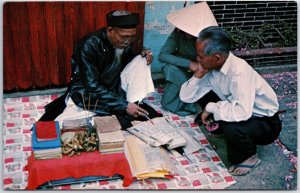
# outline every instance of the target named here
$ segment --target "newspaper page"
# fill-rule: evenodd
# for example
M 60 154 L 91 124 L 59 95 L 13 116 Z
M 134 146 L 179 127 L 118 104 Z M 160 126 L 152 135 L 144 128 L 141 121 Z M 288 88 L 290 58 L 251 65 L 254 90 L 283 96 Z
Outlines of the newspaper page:
M 129 132 L 135 135 L 146 142 L 147 143 L 156 147 L 163 145 L 166 145 L 167 148 L 170 149 L 186 145 L 187 142 L 183 136 L 177 131 L 176 126 L 171 124 L 165 117 L 157 117 L 159 118 L 155 118 L 148 121 L 142 122 L 127 129 Z
M 186 139 L 187 143 L 183 148 L 185 155 L 187 155 L 191 154 L 200 150 L 203 150 L 204 149 L 203 145 L 198 142 L 195 138 L 191 136 L 183 130 L 178 129 L 178 132 Z

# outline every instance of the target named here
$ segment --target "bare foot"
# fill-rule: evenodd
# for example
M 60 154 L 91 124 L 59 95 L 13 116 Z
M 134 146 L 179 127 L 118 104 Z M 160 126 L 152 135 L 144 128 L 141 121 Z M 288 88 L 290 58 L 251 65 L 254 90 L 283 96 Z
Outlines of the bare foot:
M 261 160 L 259 159 L 257 154 L 254 155 L 242 162 L 242 163 L 231 166 L 228 170 L 230 174 L 238 176 L 245 175 L 247 174 L 257 166 L 261 163 Z

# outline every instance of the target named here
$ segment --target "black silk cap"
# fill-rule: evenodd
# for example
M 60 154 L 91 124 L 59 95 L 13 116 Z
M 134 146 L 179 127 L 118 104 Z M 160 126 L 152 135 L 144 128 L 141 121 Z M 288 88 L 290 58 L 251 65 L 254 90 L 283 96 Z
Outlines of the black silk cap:
M 106 14 L 107 26 L 112 27 L 117 27 L 126 29 L 135 28 L 139 23 L 139 14 L 137 13 L 132 13 L 129 15 L 112 15 L 114 14 L 116 10 L 115 10 Z

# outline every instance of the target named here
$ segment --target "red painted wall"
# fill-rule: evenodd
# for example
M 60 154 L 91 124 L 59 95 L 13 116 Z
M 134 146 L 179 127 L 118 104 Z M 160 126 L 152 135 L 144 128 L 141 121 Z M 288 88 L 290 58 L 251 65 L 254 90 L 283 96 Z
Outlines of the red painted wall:
M 141 24 L 139 25 L 138 34 L 139 39 L 136 42 L 135 49 L 141 49 L 143 41 L 144 7 L 145 2 L 5 2 L 3 9 L 3 50 L 4 64 L 3 68 L 4 88 L 4 92 L 12 92 L 24 90 L 30 90 L 50 88 L 61 86 L 67 86 L 71 73 L 70 59 L 74 44 L 80 37 L 106 25 L 105 14 L 111 10 L 118 9 L 126 9 L 132 12 L 136 12 L 140 13 Z

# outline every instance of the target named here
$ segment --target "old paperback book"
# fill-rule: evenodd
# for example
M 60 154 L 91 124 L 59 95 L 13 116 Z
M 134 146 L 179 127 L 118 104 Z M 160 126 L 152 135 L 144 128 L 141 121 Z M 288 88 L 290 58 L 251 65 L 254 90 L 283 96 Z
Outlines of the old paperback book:
M 47 154 L 34 154 L 35 159 L 39 160 L 48 159 L 58 159 L 62 158 L 62 153 L 54 153 L 50 154 L 51 153 Z
M 173 166 L 169 164 L 171 163 L 170 158 L 166 150 L 161 147 L 154 147 L 147 144 L 143 141 L 133 135 L 129 135 L 124 139 L 126 139 L 125 148 L 125 154 L 128 160 L 133 176 L 138 179 L 157 178 L 163 178 L 170 177 Z
M 63 123 L 62 130 L 71 130 L 80 129 L 86 127 L 89 123 L 88 124 L 89 120 L 88 118 L 83 118 L 79 119 L 75 119 L 71 120 L 67 119 L 63 120 Z
M 110 116 L 98 117 L 94 117 L 94 124 L 98 132 L 99 131 L 101 133 L 110 132 L 114 131 L 121 130 L 121 126 L 116 116 L 114 115 Z
M 102 154 L 115 153 L 119 153 L 124 152 L 124 147 L 120 147 L 122 148 L 118 148 L 106 149 L 100 149 L 100 151 Z
M 39 141 L 43 141 L 54 140 L 58 138 L 57 131 L 56 133 L 56 128 L 58 123 L 54 121 L 37 121 L 35 124 L 36 128 L 36 132 L 37 140 Z
M 114 152 L 118 151 L 119 152 L 124 150 L 124 145 L 125 139 L 123 135 L 121 130 L 120 130 L 109 132 L 102 133 L 97 130 L 97 134 L 99 141 L 99 146 L 98 148 L 101 153 L 108 152 Z
M 120 142 L 116 142 L 108 143 L 103 143 L 99 146 L 99 150 L 103 150 L 115 148 L 124 148 L 124 141 Z
M 101 133 L 97 132 L 98 134 L 100 144 L 107 144 L 121 142 L 125 142 L 125 140 L 121 130 L 116 130 L 118 131 L 109 132 L 105 133 Z

